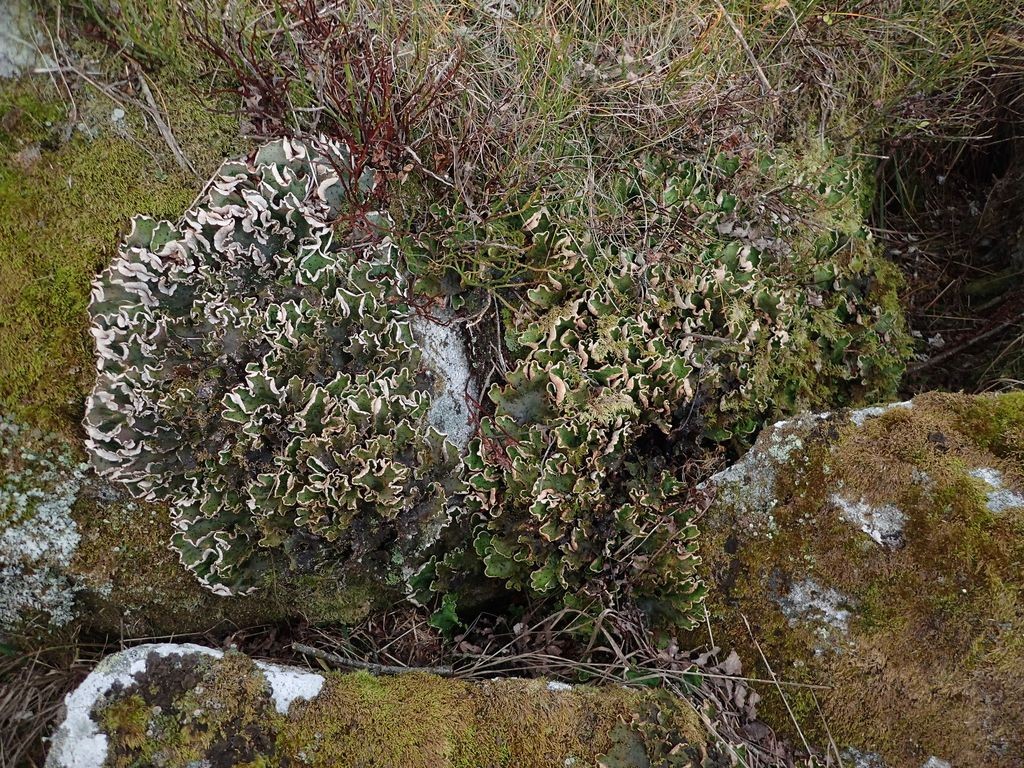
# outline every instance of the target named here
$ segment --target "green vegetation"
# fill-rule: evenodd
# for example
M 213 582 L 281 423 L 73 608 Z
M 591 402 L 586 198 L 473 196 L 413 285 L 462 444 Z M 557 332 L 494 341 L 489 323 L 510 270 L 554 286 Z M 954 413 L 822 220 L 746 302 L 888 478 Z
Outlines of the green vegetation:
M 458 184 L 445 208 L 468 207 L 464 215 L 516 209 L 523 192 L 563 202 L 562 212 L 590 230 L 636 241 L 613 215 L 615 183 L 632 159 L 651 150 L 682 151 L 685 157 L 707 160 L 729 146 L 773 148 L 784 136 L 803 142 L 825 136 L 841 151 L 875 153 L 879 139 L 930 140 L 969 132 L 972 89 L 987 68 L 1012 59 L 1020 9 L 1011 3 L 979 2 L 950 9 L 930 1 L 877 12 L 809 3 L 733 3 L 689 9 L 677 3 L 607 3 L 585 10 L 570 2 L 528 4 L 500 24 L 485 10 L 367 2 L 347 5 L 341 21 L 374 29 L 380 41 L 398 37 L 412 54 L 396 72 L 399 93 L 461 50 L 461 66 L 445 98 L 425 112 L 409 140 L 423 164 L 406 154 L 413 178 L 395 197 L 406 227 L 418 217 L 417 184 L 435 185 L 417 166 L 448 179 L 458 165 Z M 222 110 L 230 103 L 207 96 L 211 87 L 232 87 L 232 73 L 220 68 L 195 37 L 216 39 L 222 19 L 195 1 L 191 20 L 181 17 L 176 2 L 82 0 L 66 6 L 64 23 L 90 24 L 116 50 L 143 64 L 160 107 L 200 178 L 185 178 L 136 102 L 125 101 L 130 138 L 117 136 L 108 118 L 116 103 L 73 75 L 74 106 L 53 80 L 3 84 L 5 164 L 1 178 L 5 320 L 0 335 L 0 404 L 24 417 L 62 427 L 76 422 L 90 378 L 88 342 L 83 333 L 88 280 L 105 262 L 132 215 L 174 216 L 182 211 L 213 167 L 239 145 Z M 244 2 L 223 22 L 228 30 L 250 31 L 256 64 L 284 68 L 293 40 L 272 33 L 287 5 L 263 7 Z M 103 137 L 95 143 L 80 135 L 64 146 L 64 117 L 69 114 Z M 41 161 L 22 171 L 10 155 L 46 138 Z M 316 101 L 316 85 L 293 77 L 295 106 Z M 99 60 L 102 49 L 80 38 L 70 42 L 70 52 Z M 522 261 L 514 248 L 502 245 L 503 270 Z M 303 127 L 304 113 L 290 113 L 292 127 Z
M 801 455 L 807 466 L 778 480 L 771 538 L 749 539 L 734 555 L 728 530 L 700 522 L 690 491 L 716 467 L 742 453 L 767 423 L 798 411 L 866 404 L 895 396 L 914 350 L 904 314 L 918 294 L 870 231 L 904 224 L 926 205 L 940 166 L 974 150 L 1017 120 L 1024 7 L 1010 0 L 824 3 L 819 0 L 437 2 L 353 0 L 324 13 L 299 0 L 37 0 L 53 67 L 0 83 L 0 411 L 63 436 L 78 461 L 85 401 L 97 382 L 89 315 L 90 283 L 109 266 L 135 215 L 177 222 L 221 164 L 281 135 L 344 146 L 352 175 L 375 183 L 345 189 L 346 233 L 379 209 L 392 217 L 387 265 L 344 262 L 361 302 L 382 267 L 396 284 L 359 322 L 439 311 L 464 336 L 479 392 L 466 387 L 466 406 L 480 429 L 464 460 L 474 490 L 463 506 L 454 450 L 414 439 L 429 383 L 397 372 L 372 399 L 373 380 L 355 377 L 327 394 L 353 406 L 334 423 L 345 435 L 270 456 L 298 422 L 261 443 L 269 390 L 288 391 L 287 416 L 316 407 L 338 360 L 316 353 L 313 374 L 293 360 L 260 378 L 233 369 L 230 428 L 252 439 L 230 445 L 191 395 L 220 385 L 223 370 L 190 346 L 175 401 L 161 400 L 191 437 L 161 445 L 167 464 L 136 488 L 190 475 L 187 510 L 128 502 L 90 476 L 71 512 L 82 542 L 70 565 L 96 625 L 175 631 L 221 621 L 356 621 L 391 599 L 447 519 L 445 549 L 415 581 L 442 624 L 477 637 L 472 592 L 512 588 L 508 625 L 535 610 L 584 608 L 603 617 L 590 628 L 611 668 L 670 662 L 648 630 L 694 627 L 707 589 L 715 642 L 759 659 L 732 601 L 751 603 L 752 630 L 780 675 L 852 692 L 821 703 L 838 739 L 921 763 L 912 742 L 990 753 L 1023 725 L 1001 715 L 1023 708 L 1012 679 L 1020 654 L 1019 515 L 991 513 L 984 468 L 1014 484 L 1023 456 L 1020 400 L 938 399 L 817 441 Z M 577 733 L 523 708 L 487 742 L 424 704 L 428 683 L 336 678 L 339 694 L 400 713 L 407 698 L 431 714 L 419 733 L 436 764 L 529 764 L 527 735 L 542 753 L 572 754 Z M 763 593 L 809 561 L 822 588 L 842 593 L 862 654 L 818 654 L 822 632 L 790 625 Z M 834 482 L 881 505 L 880 476 L 890 483 L 907 518 L 905 548 L 885 552 L 823 507 Z M 273 749 L 308 747 L 314 732 L 280 722 L 264 705 L 254 711 L 227 709 L 200 737 L 161 721 L 186 764 L 215 747 L 216 732 L 269 720 L 281 728 L 273 743 L 256 743 L 238 764 L 265 765 Z M 104 714 L 127 765 L 152 763 L 139 699 L 129 697 Z M 302 347 L 316 291 L 266 280 L 260 301 L 295 291 L 288 335 L 266 322 L 259 333 Z M 978 303 L 1013 294 L 1018 272 L 986 267 L 969 288 Z M 812 742 L 828 743 L 811 689 L 795 688 L 789 703 Z M 263 587 L 261 603 L 206 594 L 165 548 L 172 536 L 204 583 L 225 594 Z M 347 512 L 373 501 L 374 546 L 350 546 Z M 377 728 L 371 717 L 339 727 L 335 760 L 359 762 L 364 744 L 345 727 Z M 445 706 L 478 728 L 481 703 L 461 688 Z M 372 448 L 352 441 L 357 415 L 384 414 Z M 586 750 L 627 766 L 636 741 Z M 391 479 L 352 489 L 358 461 Z M 404 325 L 387 353 L 404 363 L 414 356 Z M 213 487 L 223 469 L 261 489 L 243 501 L 235 481 Z M 769 693 L 763 710 L 785 728 L 783 701 Z M 404 482 L 422 458 L 436 471 L 429 481 Z M 189 451 L 201 460 L 184 474 L 170 465 Z M 288 557 L 249 560 L 259 542 Z M 255 333 L 245 339 L 255 360 L 269 351 Z M 381 731 L 373 737 L 409 751 L 410 742 Z M 899 712 L 889 733 L 875 730 L 884 712 Z M 353 461 L 314 467 L 324 452 Z M 345 555 L 372 552 L 376 570 Z M 701 584 L 696 540 L 711 578 Z M 324 556 L 335 538 L 351 548 Z
M 328 673 L 319 694 L 310 702 L 296 700 L 285 715 L 275 710 L 265 676 L 247 656 L 230 653 L 220 660 L 194 656 L 150 658 L 146 670 L 126 687 L 113 693 L 99 706 L 94 718 L 111 741 L 107 764 L 115 768 L 135 768 L 159 762 L 171 768 L 210 758 L 213 766 L 303 765 L 315 768 L 343 766 L 431 768 L 543 768 L 566 764 L 592 765 L 616 755 L 632 754 L 632 760 L 607 765 L 639 765 L 669 750 L 680 759 L 719 753 L 690 705 L 655 692 L 639 692 L 624 688 L 549 690 L 545 681 L 499 680 L 476 683 L 443 679 L 420 673 L 382 679 L 365 673 L 347 674 Z
M 767 417 L 864 396 L 885 398 L 895 393 L 906 343 L 890 276 L 874 258 L 865 234 L 856 228 L 859 176 L 842 157 L 822 167 L 759 156 L 746 160 L 724 153 L 707 169 L 693 163 L 652 160 L 618 187 L 622 207 L 644 222 L 645 238 L 635 249 L 613 246 L 560 227 L 559 208 L 526 210 L 521 238 L 529 242 L 529 257 L 553 263 L 542 280 L 527 291 L 528 303 L 507 318 L 515 364 L 489 394 L 496 414 L 485 418 L 470 452 L 471 507 L 483 521 L 475 542 L 489 575 L 538 594 L 565 594 L 569 605 L 620 609 L 639 603 L 659 626 L 691 626 L 702 618 L 702 589 L 693 577 L 697 530 L 689 524 L 683 466 L 700 438 L 742 445 Z M 777 213 L 763 214 L 747 195 L 756 174 L 785 184 L 788 210 L 815 210 L 814 225 L 785 223 Z
M 986 396 L 927 394 L 856 426 L 842 415 L 800 427 L 785 426 L 753 450 L 764 453 L 771 444 L 795 446 L 789 456 L 777 459 L 769 497 L 777 503 L 768 510 L 759 506 L 749 477 L 710 512 L 702 545 L 709 587 L 710 620 L 717 640 L 740 649 L 745 658 L 758 659 L 746 622 L 775 673 L 789 682 L 822 685 L 828 689 L 785 688 L 786 703 L 797 711 L 797 724 L 814 743 L 827 742 L 826 723 L 837 742 L 880 753 L 888 764 L 915 764 L 936 753 L 956 764 L 1003 766 L 1001 755 L 1020 752 L 1022 727 L 1019 678 L 1024 649 L 1018 640 L 1024 621 L 1020 564 L 1024 552 L 1024 497 L 1016 489 L 1024 487 L 1021 461 L 1022 393 Z M 774 726 L 792 731 L 790 717 L 779 692 L 767 690 L 761 715 Z M 883 527 L 897 513 L 901 530 L 874 542 L 860 525 Z M 848 614 L 839 624 L 824 606 L 829 602 Z M 843 507 L 853 506 L 866 522 L 852 523 Z M 794 585 L 810 585 L 810 597 L 794 598 Z M 754 675 L 770 675 L 762 664 L 754 664 Z

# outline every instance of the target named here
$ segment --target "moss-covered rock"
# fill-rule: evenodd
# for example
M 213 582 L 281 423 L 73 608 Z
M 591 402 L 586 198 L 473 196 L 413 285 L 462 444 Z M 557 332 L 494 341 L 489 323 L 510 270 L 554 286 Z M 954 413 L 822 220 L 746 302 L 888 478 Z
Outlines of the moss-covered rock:
M 243 654 L 187 645 L 142 645 L 106 658 L 67 700 L 67 716 L 54 737 L 48 768 L 155 766 L 289 766 L 453 768 L 584 766 L 721 765 L 719 751 L 689 704 L 649 690 L 576 687 L 536 680 L 508 679 L 474 683 L 417 673 L 378 678 L 367 674 L 315 673 L 252 660 Z
M 1024 392 L 985 396 L 926 394 L 908 402 L 854 411 L 806 416 L 769 427 L 743 460 L 713 478 L 706 489 L 716 497 L 702 522 L 709 611 L 716 642 L 741 648 L 750 661 L 764 656 L 780 680 L 826 687 L 784 686 L 785 704 L 778 690 L 765 686 L 761 716 L 785 730 L 792 730 L 786 703 L 806 735 L 824 745 L 833 739 L 865 754 L 875 753 L 889 765 L 920 765 L 931 757 L 970 766 L 1017 766 L 1024 751 L 1024 569 Z M 755 676 L 771 675 L 762 663 Z
M 324 568 L 313 574 L 294 575 L 272 567 L 265 575 L 261 599 L 220 597 L 201 587 L 169 546 L 173 528 L 167 506 L 134 501 L 124 489 L 101 479 L 87 466 L 81 444 L 7 418 L 0 418 L 0 636 L 27 640 L 77 628 L 139 636 L 211 630 L 220 625 L 253 625 L 297 616 L 314 621 L 354 622 L 385 596 L 378 586 Z

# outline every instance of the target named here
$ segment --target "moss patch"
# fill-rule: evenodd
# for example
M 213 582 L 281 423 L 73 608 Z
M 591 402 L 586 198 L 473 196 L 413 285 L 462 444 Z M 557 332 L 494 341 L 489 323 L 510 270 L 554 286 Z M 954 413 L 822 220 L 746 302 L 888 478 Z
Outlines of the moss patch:
M 817 422 L 803 433 L 803 447 L 784 461 L 774 481 L 771 529 L 755 537 L 732 526 L 738 504 L 727 493 L 709 517 L 703 551 L 713 586 L 709 602 L 716 641 L 739 648 L 745 659 L 759 659 L 742 619 L 744 615 L 774 670 L 784 680 L 830 686 L 830 690 L 815 692 L 837 743 L 881 753 L 889 765 L 919 764 L 934 754 L 955 764 L 996 765 L 1024 748 L 1024 689 L 1020 684 L 1024 650 L 1019 640 L 1024 626 L 1021 565 L 1024 560 L 1024 507 L 1019 506 L 1024 482 L 1019 456 L 1022 414 L 1019 394 L 977 397 L 932 394 L 916 398 L 910 408 L 893 408 L 857 427 L 844 414 Z M 888 504 L 904 519 L 899 538 L 881 545 L 842 514 L 842 501 L 878 513 Z M 813 584 L 819 595 L 839 595 L 838 610 L 848 611 L 845 627 L 825 621 L 822 611 L 786 612 L 782 607 L 796 584 Z M 786 696 L 804 731 L 823 745 L 829 739 L 809 688 L 790 688 Z M 793 731 L 778 692 L 766 688 L 762 714 L 769 723 Z M 996 478 L 1010 504 L 995 505 L 987 478 Z
M 82 539 L 70 567 L 75 577 L 90 589 L 80 595 L 77 612 L 82 622 L 93 629 L 109 631 L 120 628 L 129 635 L 207 631 L 224 624 L 231 626 L 270 622 L 282 619 L 288 612 L 282 599 L 232 600 L 218 597 L 204 589 L 178 561 L 177 555 L 168 547 L 171 525 L 166 507 L 130 501 L 111 486 L 94 480 L 85 490 L 72 512 L 78 523 Z
M 138 108 L 129 108 L 116 120 L 118 105 L 93 90 L 77 94 L 77 123 L 51 82 L 39 78 L 0 83 L 0 105 L 5 111 L 0 132 L 0 302 L 5 308 L 0 321 L 0 407 L 22 420 L 72 433 L 81 417 L 82 402 L 93 378 L 92 345 L 87 332 L 87 307 L 91 280 L 113 253 L 114 247 L 135 213 L 176 218 L 200 190 L 202 180 L 179 169 L 170 150 Z M 183 149 L 203 178 L 237 143 L 236 119 L 227 115 L 231 103 L 197 96 L 185 87 L 171 84 L 155 88 L 171 109 L 169 120 L 182 137 Z
M 269 684 L 251 658 L 230 652 L 220 660 L 197 655 L 150 657 L 145 672 L 135 676 L 135 683 L 109 692 L 92 715 L 111 743 L 107 764 L 121 768 L 149 765 L 184 766 L 197 759 L 212 767 L 278 765 L 347 767 L 462 768 L 547 768 L 564 765 L 646 766 L 666 749 L 679 756 L 718 754 L 689 704 L 652 692 L 621 688 L 553 690 L 542 680 L 506 680 L 472 683 L 416 673 L 394 677 L 328 673 L 319 694 L 311 701 L 297 700 L 284 715 L 272 705 Z

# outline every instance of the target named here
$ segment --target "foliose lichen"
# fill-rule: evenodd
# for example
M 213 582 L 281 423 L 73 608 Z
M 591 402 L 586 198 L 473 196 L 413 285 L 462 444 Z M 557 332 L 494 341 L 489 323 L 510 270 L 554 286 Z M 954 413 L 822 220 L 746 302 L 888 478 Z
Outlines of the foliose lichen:
M 351 179 L 348 148 L 330 141 L 302 143 L 285 139 L 262 145 L 248 161 L 226 161 L 199 201 L 176 224 L 138 216 L 116 259 L 94 283 L 90 313 L 97 354 L 97 380 L 86 409 L 87 444 L 99 473 L 123 482 L 135 496 L 172 502 L 173 546 L 203 584 L 218 594 L 244 594 L 257 588 L 269 564 L 286 555 L 289 566 L 306 573 L 325 561 L 399 584 L 446 525 L 461 481 L 457 448 L 429 422 L 431 379 L 414 340 L 397 246 L 388 238 L 388 216 L 375 212 L 344 218 L 347 200 L 370 190 L 372 173 Z
M 660 623 L 686 627 L 698 618 L 703 589 L 695 575 L 696 528 L 691 524 L 682 466 L 698 440 L 745 440 L 767 417 L 815 401 L 824 393 L 842 398 L 891 389 L 901 368 L 902 325 L 890 308 L 891 286 L 878 274 L 866 233 L 828 213 L 824 233 L 757 201 L 740 201 L 739 158 L 722 155 L 709 167 L 657 157 L 622 180 L 618 193 L 621 205 L 643 221 L 650 241 L 631 247 L 582 236 L 558 225 L 557 211 L 540 206 L 522 213 L 522 238 L 534 262 L 548 264 L 544 280 L 526 292 L 530 303 L 510 319 L 509 345 L 518 355 L 504 382 L 489 389 L 495 413 L 483 420 L 469 453 L 471 506 L 481 521 L 474 543 L 490 574 L 515 588 L 561 596 L 567 604 L 618 608 L 628 603 L 642 607 Z M 749 172 L 786 177 L 793 188 L 784 201 L 792 207 L 849 208 L 860 182 L 857 169 L 837 158 L 813 181 L 764 157 Z
M 695 340 L 685 333 L 682 315 L 667 315 L 661 302 L 631 308 L 634 263 L 612 272 L 603 282 L 547 312 L 517 336 L 525 353 L 503 385 L 491 388 L 496 415 L 481 422 L 481 436 L 470 447 L 472 507 L 485 519 L 475 543 L 489 575 L 534 592 L 564 594 L 569 603 L 620 607 L 626 598 L 670 615 L 670 623 L 684 621 L 702 595 L 693 575 L 696 528 L 687 522 L 686 485 L 658 443 L 669 444 L 673 430 L 681 428 L 694 393 L 692 350 Z M 649 282 L 658 290 L 672 275 L 655 268 Z M 548 298 L 535 292 L 531 298 L 542 304 Z

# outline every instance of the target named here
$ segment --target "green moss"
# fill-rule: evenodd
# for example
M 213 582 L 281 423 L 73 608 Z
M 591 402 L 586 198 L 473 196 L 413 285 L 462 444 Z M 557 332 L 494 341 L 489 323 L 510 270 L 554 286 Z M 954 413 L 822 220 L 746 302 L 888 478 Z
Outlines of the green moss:
M 285 590 L 269 598 L 233 600 L 216 596 L 203 589 L 180 563 L 176 554 L 167 545 L 172 529 L 167 509 L 160 505 L 131 502 L 122 497 L 112 499 L 93 485 L 79 499 L 72 511 L 82 539 L 69 568 L 77 580 L 89 589 L 79 596 L 78 614 L 82 623 L 97 631 L 121 631 L 135 635 L 206 631 L 223 622 L 238 625 L 272 622 L 305 610 L 306 602 L 299 596 Z
M 35 142 L 54 141 L 57 125 L 65 116 L 65 106 L 49 94 L 41 90 L 36 82 L 28 79 L 19 79 L 11 81 L 5 81 L 0 89 L 0 115 L 4 115 L 0 123 L 0 147 L 5 155 L 21 150 Z
M 979 446 L 989 450 L 1001 458 L 1011 459 L 1024 465 L 1024 390 L 999 395 L 972 399 L 961 408 L 959 417 L 964 430 L 973 435 Z
M 110 740 L 110 763 L 118 768 L 135 768 L 156 762 L 169 768 L 200 760 L 213 767 L 291 765 L 338 768 L 418 768 L 547 768 L 569 764 L 594 765 L 601 755 L 615 756 L 608 766 L 650 766 L 658 755 L 701 755 L 716 749 L 691 706 L 661 693 L 622 688 L 550 690 L 544 680 L 498 680 L 474 683 L 415 673 L 393 677 L 328 673 L 320 693 L 311 701 L 297 700 L 285 716 L 275 710 L 266 680 L 250 658 L 231 652 L 218 661 L 205 656 L 151 657 L 146 668 L 129 687 L 109 695 L 95 718 Z
M 304 617 L 313 623 L 329 623 L 352 624 L 366 617 L 374 607 L 380 607 L 389 600 L 397 597 L 370 579 L 361 582 L 351 578 L 333 578 L 325 565 L 316 572 L 292 577 L 283 585 L 272 576 L 270 580 L 278 590 L 279 597 L 297 606 Z
M 79 596 L 79 620 L 92 629 L 142 635 L 206 631 L 220 624 L 243 626 L 268 623 L 298 616 L 311 623 L 354 623 L 365 617 L 371 609 L 396 596 L 370 584 L 346 582 L 324 565 L 315 572 L 296 576 L 278 568 L 267 572 L 264 590 L 257 596 L 231 598 L 217 596 L 202 587 L 180 563 L 177 554 L 168 545 L 172 527 L 166 506 L 129 501 L 122 496 L 112 497 L 94 483 L 89 485 L 71 510 L 82 539 L 69 568 L 76 581 L 89 588 Z
M 820 745 L 829 741 L 825 721 L 838 743 L 879 752 L 889 765 L 918 764 L 934 753 L 957 764 L 999 765 L 1001 751 L 1022 749 L 1024 693 L 1018 683 L 1024 658 L 1018 637 L 1024 628 L 1024 582 L 1019 564 L 1024 561 L 1024 508 L 988 509 L 987 496 L 991 488 L 971 473 L 983 468 L 999 472 L 1008 489 L 1024 488 L 1021 465 L 1006 448 L 1024 424 L 1018 395 L 976 397 L 928 394 L 915 399 L 911 408 L 895 408 L 857 428 L 842 415 L 820 422 L 803 437 L 804 448 L 791 455 L 774 482 L 774 533 L 769 537 L 746 537 L 727 525 L 733 513 L 719 509 L 703 546 L 712 586 L 709 599 L 714 635 L 718 643 L 739 648 L 744 659 L 757 660 L 762 650 L 782 680 L 828 686 L 815 692 L 824 720 L 809 689 L 786 688 L 786 699 L 805 735 Z M 778 603 L 794 583 L 807 579 L 841 594 L 850 613 L 847 632 L 811 620 L 786 618 Z M 876 506 L 894 504 L 905 516 L 902 547 L 882 547 L 841 516 L 831 494 Z M 796 737 L 787 709 L 777 690 L 766 688 L 761 714 L 768 723 Z M 746 616 L 760 648 L 755 648 L 742 617 Z M 755 664 L 754 676 L 768 676 L 768 669 Z
M 59 93 L 47 80 L 23 80 L 0 84 L 0 104 L 13 104 L 18 116 L 4 130 L 4 148 L 32 145 L 53 134 L 54 139 L 40 144 L 38 160 L 27 162 L 6 151 L 0 161 L 0 302 L 5 308 L 0 324 L 0 407 L 25 420 L 70 432 L 80 419 L 83 399 L 92 379 L 92 345 L 87 333 L 86 311 L 91 281 L 113 252 L 120 233 L 127 229 L 131 216 L 138 213 L 177 217 L 198 192 L 201 181 L 178 168 L 168 147 L 152 128 L 145 129 L 142 114 L 132 108 L 117 126 L 109 117 L 116 104 L 93 91 L 79 96 L 79 127 L 67 126 L 73 137 L 64 142 L 59 129 L 68 115 Z M 153 84 L 157 92 L 171 107 L 169 121 L 183 139 L 182 148 L 201 172 L 233 144 L 233 119 L 225 115 L 226 104 L 202 99 L 182 86 Z
M 365 674 L 331 677 L 315 702 L 306 707 L 299 722 L 286 725 L 278 741 L 279 747 L 288 752 L 305 751 L 313 766 L 356 765 L 369 764 L 415 766 L 459 765 L 466 751 L 471 748 L 469 737 L 473 729 L 473 708 L 468 696 L 468 689 L 461 684 L 452 685 L 424 675 L 412 675 L 382 680 Z
M 147 727 L 151 713 L 149 707 L 140 695 L 134 695 L 127 698 L 121 699 L 111 704 L 102 711 L 101 722 L 103 729 L 115 740 L 127 750 L 138 750 L 145 744 Z

